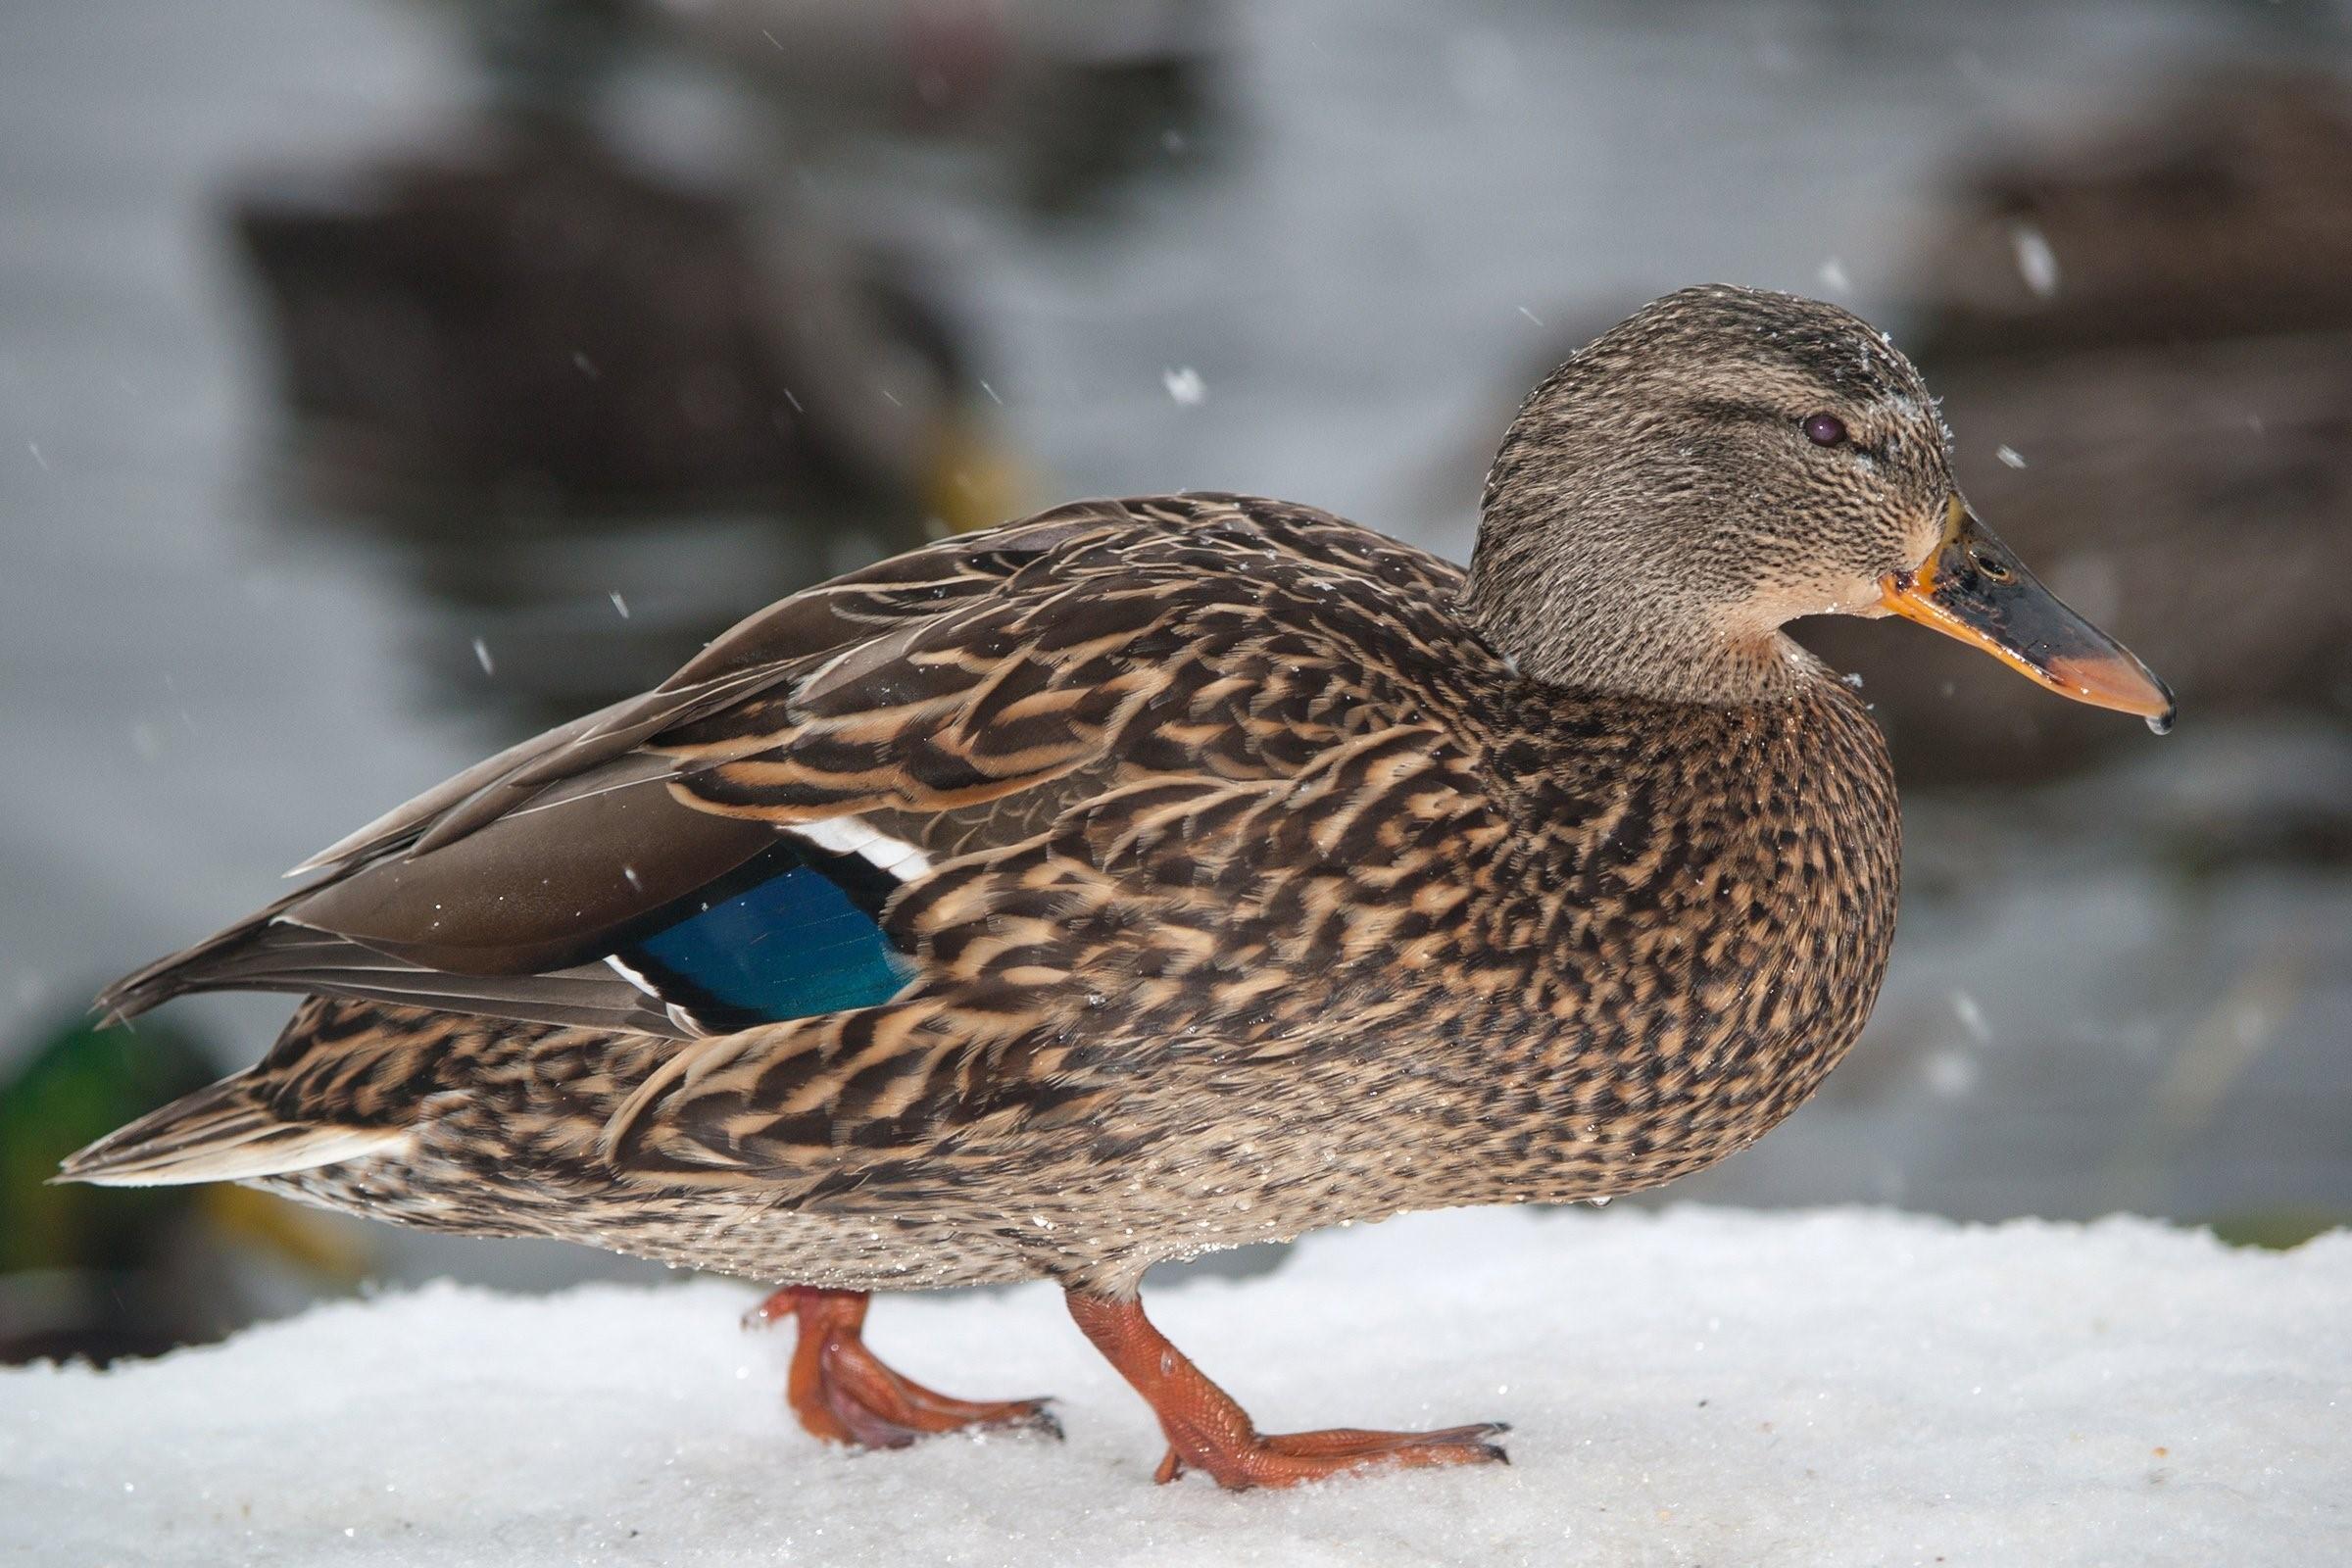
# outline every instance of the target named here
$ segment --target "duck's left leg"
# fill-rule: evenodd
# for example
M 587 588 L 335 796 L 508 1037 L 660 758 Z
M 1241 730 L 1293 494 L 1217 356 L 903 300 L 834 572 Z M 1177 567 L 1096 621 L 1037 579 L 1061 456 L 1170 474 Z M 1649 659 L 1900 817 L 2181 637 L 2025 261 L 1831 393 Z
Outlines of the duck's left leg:
M 804 1427 L 820 1440 L 870 1448 L 903 1447 L 924 1436 L 968 1428 L 1036 1430 L 1059 1438 L 1061 1428 L 1040 1398 L 977 1403 L 942 1395 L 899 1374 L 880 1361 L 861 1340 L 869 1293 L 795 1286 L 778 1290 L 746 1317 L 747 1324 L 769 1324 L 787 1316 L 795 1318 L 799 1335 L 787 1384 L 787 1398 Z
M 1200 1468 L 1227 1489 L 1290 1486 L 1349 1471 L 1508 1461 L 1502 1448 L 1489 1441 L 1508 1429 L 1498 1422 L 1420 1433 L 1343 1429 L 1261 1435 L 1244 1409 L 1195 1366 L 1145 1316 L 1140 1299 L 1073 1290 L 1067 1294 L 1068 1308 L 1084 1333 L 1154 1410 L 1170 1445 L 1154 1476 L 1162 1484 L 1176 1480 L 1188 1467 Z

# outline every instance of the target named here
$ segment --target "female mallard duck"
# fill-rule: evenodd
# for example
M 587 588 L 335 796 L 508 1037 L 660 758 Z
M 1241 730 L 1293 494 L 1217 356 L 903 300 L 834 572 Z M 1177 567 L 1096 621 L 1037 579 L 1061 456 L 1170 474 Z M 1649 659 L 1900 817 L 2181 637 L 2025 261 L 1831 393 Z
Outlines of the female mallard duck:
M 1661 299 L 1576 355 L 1533 392 L 1500 447 L 1469 573 L 1312 508 L 1221 494 L 1083 503 L 903 556 L 790 598 L 739 625 L 658 689 L 500 754 L 308 861 L 325 878 L 110 991 L 100 1004 L 127 1015 L 193 989 L 279 989 L 309 996 L 262 1064 L 152 1114 L 69 1161 L 68 1177 L 122 1185 L 237 1179 L 421 1227 L 557 1238 L 792 1284 L 763 1310 L 800 1319 L 791 1402 L 817 1436 L 875 1446 L 965 1425 L 1048 1424 L 1039 1402 L 950 1400 L 892 1373 L 859 1340 L 867 1292 L 1053 1278 L 1084 1332 L 1154 1407 L 1171 1445 L 1161 1479 L 1197 1466 L 1227 1486 L 1287 1484 L 1358 1467 L 1494 1460 L 1496 1428 L 1265 1435 L 1145 1319 L 1137 1283 L 1152 1262 L 1414 1208 L 1609 1197 L 1697 1170 L 1751 1142 L 1805 1099 L 1857 1036 L 1879 989 L 1895 915 L 1898 823 L 1885 747 L 1855 695 L 1777 630 L 1801 612 L 1903 613 L 1981 646 L 2056 691 L 2165 722 L 2171 698 L 2136 661 L 2043 591 L 1955 495 L 1945 434 L 1914 368 L 1858 318 L 1804 299 L 1712 286 Z

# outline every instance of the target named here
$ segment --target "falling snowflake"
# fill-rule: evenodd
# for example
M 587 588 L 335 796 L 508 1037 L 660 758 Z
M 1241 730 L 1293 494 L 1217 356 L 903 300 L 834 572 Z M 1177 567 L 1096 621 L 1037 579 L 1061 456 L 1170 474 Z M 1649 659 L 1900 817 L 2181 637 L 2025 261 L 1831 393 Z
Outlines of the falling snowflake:
M 2036 226 L 2020 222 L 2012 227 L 2011 234 L 2018 270 L 2029 290 L 2038 298 L 2048 298 L 2057 290 L 2059 279 L 2058 262 L 2046 238 Z

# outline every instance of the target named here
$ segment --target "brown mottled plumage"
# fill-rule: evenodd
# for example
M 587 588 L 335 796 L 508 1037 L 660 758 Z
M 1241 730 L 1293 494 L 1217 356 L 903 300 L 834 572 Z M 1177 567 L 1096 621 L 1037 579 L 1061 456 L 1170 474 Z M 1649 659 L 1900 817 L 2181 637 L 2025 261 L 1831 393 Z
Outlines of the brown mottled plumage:
M 1152 1262 L 1416 1207 L 1605 1197 L 1667 1182 L 1743 1147 L 1798 1105 L 1855 1040 L 1881 985 L 1894 920 L 1898 825 L 1886 750 L 1855 696 L 1777 631 L 1793 614 L 1935 599 L 1980 642 L 2047 599 L 1954 501 L 1943 432 L 1914 370 L 1874 331 L 1830 306 L 1720 287 L 1661 300 L 1571 361 L 1532 394 L 1497 457 L 1470 573 L 1323 513 L 1276 501 L 1207 494 L 1080 504 L 899 558 L 785 601 L 739 626 L 660 690 L 498 757 L 326 853 L 324 880 L 109 993 L 124 1013 L 186 990 L 236 985 L 312 993 L 265 1062 L 95 1145 L 68 1172 L 97 1181 L 248 1179 L 335 1206 L 468 1234 L 541 1234 L 796 1285 L 773 1304 L 805 1325 L 793 1397 L 813 1430 L 871 1444 L 978 1420 L 1035 1421 L 1035 1405 L 945 1405 L 869 1359 L 845 1292 L 1054 1278 L 1085 1328 L 1160 1410 L 1172 1456 L 1235 1485 L 1298 1480 L 1354 1465 L 1491 1458 L 1490 1432 L 1264 1436 L 1144 1324 L 1133 1293 Z M 905 980 L 884 1002 L 717 1028 L 608 953 L 786 843 L 840 847 L 896 877 L 873 911 Z M 2102 702 L 2098 645 L 2002 656 Z

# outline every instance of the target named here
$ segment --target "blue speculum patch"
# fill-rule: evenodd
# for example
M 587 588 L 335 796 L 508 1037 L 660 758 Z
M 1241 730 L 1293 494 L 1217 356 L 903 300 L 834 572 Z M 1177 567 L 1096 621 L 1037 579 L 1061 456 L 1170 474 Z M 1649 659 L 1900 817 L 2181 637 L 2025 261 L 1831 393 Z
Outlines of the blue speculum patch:
M 622 950 L 619 957 L 653 984 L 664 998 L 688 1007 L 709 1026 L 737 1026 L 878 1004 L 902 990 L 912 972 L 910 962 L 886 942 L 877 919 L 819 866 L 800 861 Z

